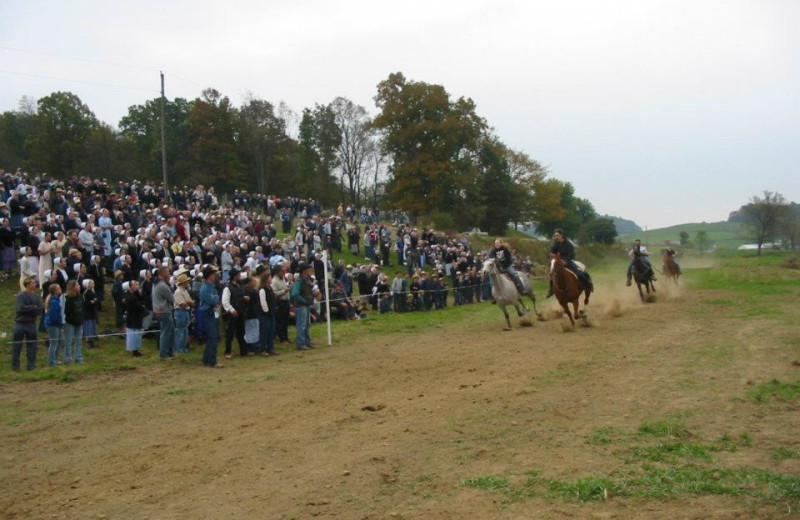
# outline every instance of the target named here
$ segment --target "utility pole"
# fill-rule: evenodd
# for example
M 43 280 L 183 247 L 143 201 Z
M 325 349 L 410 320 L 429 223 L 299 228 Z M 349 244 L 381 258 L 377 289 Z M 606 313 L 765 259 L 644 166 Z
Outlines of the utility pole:
M 161 89 L 161 100 L 160 104 L 161 112 L 161 136 L 162 158 L 162 166 L 164 190 L 164 202 L 169 205 L 168 191 L 167 170 L 165 135 L 165 102 L 164 79 L 164 75 L 163 71 L 160 71 Z

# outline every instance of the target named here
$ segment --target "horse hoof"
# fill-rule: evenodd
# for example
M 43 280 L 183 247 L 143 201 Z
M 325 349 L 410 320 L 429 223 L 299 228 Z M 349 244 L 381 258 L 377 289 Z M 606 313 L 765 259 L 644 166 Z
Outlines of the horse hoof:
M 507 328 L 503 328 L 502 331 L 511 331 L 512 329 L 513 328 L 505 327 Z

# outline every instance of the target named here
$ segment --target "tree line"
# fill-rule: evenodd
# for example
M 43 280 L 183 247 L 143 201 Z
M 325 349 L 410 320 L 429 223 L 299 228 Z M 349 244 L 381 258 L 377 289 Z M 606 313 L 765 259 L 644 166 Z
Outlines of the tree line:
M 572 184 L 550 177 L 548 169 L 522 151 L 511 149 L 502 142 L 468 97 L 452 98 L 442 85 L 407 80 L 402 73 L 394 73 L 378 84 L 375 102 L 378 112 L 373 117 L 367 109 L 342 96 L 295 113 L 286 106 L 250 96 L 239 107 L 216 89 L 208 88 L 195 99 L 174 98 L 165 100 L 165 137 L 170 185 L 177 187 L 205 184 L 225 193 L 240 189 L 278 195 L 298 195 L 318 200 L 324 205 L 350 204 L 400 210 L 417 220 L 444 229 L 457 230 L 478 227 L 492 234 L 503 234 L 509 224 L 534 222 L 539 233 L 550 236 L 557 227 L 582 241 L 612 243 L 617 236 L 613 220 L 598 215 L 590 201 L 577 196 Z M 101 120 L 72 92 L 55 92 L 38 100 L 23 97 L 17 110 L 0 114 L 0 165 L 65 178 L 75 174 L 106 178 L 111 182 L 122 179 L 161 180 L 161 101 L 159 97 L 131 107 L 115 128 Z

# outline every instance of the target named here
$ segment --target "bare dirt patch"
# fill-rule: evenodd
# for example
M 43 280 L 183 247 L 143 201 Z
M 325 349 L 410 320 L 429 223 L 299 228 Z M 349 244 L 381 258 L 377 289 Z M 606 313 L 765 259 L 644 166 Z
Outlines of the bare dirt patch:
M 504 474 L 513 484 L 533 469 L 548 478 L 565 480 L 637 469 L 641 462 L 626 462 L 633 437 L 644 422 L 677 417 L 696 440 L 748 434 L 749 446 L 715 455 L 722 467 L 758 467 L 785 474 L 800 474 L 798 459 L 772 460 L 769 453 L 778 445 L 796 445 L 800 422 L 797 403 L 754 403 L 745 396 L 754 384 L 774 378 L 797 378 L 798 343 L 790 343 L 794 325 L 749 321 L 747 330 L 721 312 L 705 313 L 703 292 L 665 289 L 655 304 L 641 304 L 637 290 L 601 284 L 588 309 L 596 324 L 565 335 L 555 320 L 501 334 L 502 313 L 488 305 L 474 307 L 476 313 L 496 313 L 497 327 L 461 321 L 434 331 L 367 337 L 301 354 L 287 351 L 278 358 L 235 358 L 221 371 L 185 366 L 164 366 L 113 377 L 94 377 L 69 384 L 32 383 L 3 386 L 0 402 L 5 413 L 0 432 L 5 440 L 0 506 L 4 518 L 130 519 L 227 518 L 437 518 L 767 518 L 796 516 L 796 504 L 767 503 L 735 497 L 703 495 L 654 500 L 618 497 L 587 503 L 541 497 L 510 500 L 497 493 L 460 485 L 466 478 Z M 611 431 L 609 442 L 595 440 L 599 432 Z

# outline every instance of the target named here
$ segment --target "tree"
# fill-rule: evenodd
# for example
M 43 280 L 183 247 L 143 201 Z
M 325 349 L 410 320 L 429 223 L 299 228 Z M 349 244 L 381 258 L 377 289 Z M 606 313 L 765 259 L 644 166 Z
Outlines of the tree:
M 529 200 L 530 209 L 528 215 L 531 221 L 536 223 L 537 232 L 546 236 L 550 236 L 558 228 L 559 224 L 566 214 L 567 210 L 561 205 L 562 192 L 564 188 L 564 183 L 555 179 L 547 179 L 534 183 L 533 193 Z
M 472 205 L 479 191 L 477 157 L 483 133 L 487 127 L 485 121 L 477 115 L 473 101 L 462 97 L 453 102 L 443 86 L 409 81 L 400 73 L 394 73 L 379 84 L 375 100 L 380 112 L 371 125 L 383 133 L 383 148 L 392 161 L 387 189 L 389 198 L 398 209 L 409 212 L 413 216 L 442 212 L 461 217 L 474 209 Z
M 36 113 L 34 117 L 35 129 L 26 139 L 25 148 L 31 160 L 31 166 L 54 176 L 64 177 L 75 173 L 75 167 L 84 154 L 84 144 L 89 137 L 93 129 L 97 127 L 98 121 L 87 105 L 83 104 L 78 96 L 69 92 L 56 92 L 38 100 Z
M 523 192 L 518 211 L 514 218 L 515 229 L 520 222 L 530 222 L 538 220 L 536 216 L 537 210 L 535 192 L 540 188 L 548 173 L 546 168 L 523 152 L 509 149 L 505 152 L 509 168 L 509 173 L 513 181 Z
M 791 213 L 790 207 L 783 195 L 777 192 L 763 191 L 764 197 L 753 196 L 750 203 L 742 208 L 745 218 L 745 223 L 758 247 L 757 255 L 760 255 L 762 247 L 765 242 L 775 240 L 785 220 Z
M 477 221 L 482 229 L 493 235 L 504 235 L 509 223 L 517 218 L 525 193 L 524 189 L 513 181 L 510 171 L 507 148 L 495 138 L 486 138 L 480 148 L 479 165 L 482 186 L 480 203 L 472 208 L 468 215 Z M 464 222 L 465 228 L 470 222 Z
M 343 97 L 338 97 L 330 104 L 340 136 L 340 142 L 337 152 L 338 158 L 337 163 L 340 176 L 340 184 L 343 193 L 346 181 L 349 201 L 359 207 L 361 196 L 361 190 L 364 183 L 370 155 L 377 144 L 373 130 L 370 125 L 371 120 L 365 108 Z
M 275 114 L 273 105 L 267 101 L 255 98 L 251 96 L 239 110 L 239 130 L 243 157 L 251 165 L 252 173 L 257 191 L 261 193 L 274 192 L 281 188 L 281 181 L 273 174 L 279 169 L 277 163 L 282 159 L 281 148 L 289 139 L 285 131 L 285 122 Z
M 584 241 L 581 231 L 582 226 L 597 216 L 595 209 L 590 201 L 575 196 L 573 187 L 571 183 L 556 180 L 552 181 L 560 187 L 560 196 L 556 205 L 560 207 L 561 211 L 549 211 L 549 218 L 539 219 L 536 225 L 538 232 L 547 236 L 551 235 L 556 229 L 560 229 L 569 237 L 576 237 Z
M 695 239 L 696 246 L 701 256 L 703 255 L 705 251 L 709 250 L 710 245 L 710 241 L 707 235 L 706 231 L 697 231 Z
M 682 246 L 686 246 L 689 242 L 690 236 L 688 232 L 686 231 L 682 231 L 679 233 L 679 237 L 680 245 Z
M 127 115 L 122 117 L 119 123 L 120 135 L 123 140 L 129 142 L 138 165 L 139 176 L 156 181 L 162 179 L 161 109 L 160 98 L 154 98 L 142 104 L 129 107 Z M 194 103 L 183 98 L 176 98 L 172 100 L 165 100 L 164 112 L 165 116 L 165 138 L 168 176 L 174 183 L 191 168 L 190 145 L 187 122 Z
M 300 192 L 325 204 L 333 204 L 336 200 L 337 184 L 331 174 L 331 169 L 335 165 L 337 148 L 340 143 L 340 138 L 332 110 L 328 107 L 318 105 L 313 109 L 304 108 L 299 127 L 299 145 L 296 151 L 297 180 L 295 187 L 300 188 Z
M 238 115 L 236 109 L 227 98 L 214 89 L 207 89 L 193 103 L 187 121 L 188 135 L 191 143 L 190 150 L 192 169 L 186 179 L 190 185 L 201 184 L 214 186 L 219 192 L 230 192 L 235 189 L 248 187 L 243 167 L 238 155 L 237 128 Z
M 613 220 L 607 217 L 597 217 L 592 219 L 585 223 L 581 231 L 585 241 L 590 242 L 606 244 L 612 244 L 615 242 L 617 235 L 616 227 Z

